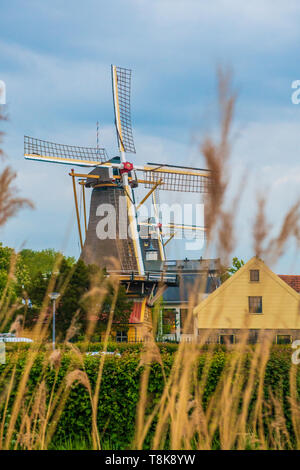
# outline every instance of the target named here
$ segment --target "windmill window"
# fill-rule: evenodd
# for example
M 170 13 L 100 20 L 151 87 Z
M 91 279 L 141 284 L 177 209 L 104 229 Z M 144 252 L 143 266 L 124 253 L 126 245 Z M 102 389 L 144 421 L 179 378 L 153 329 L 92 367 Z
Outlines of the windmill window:
M 259 270 L 250 270 L 250 281 L 253 282 L 258 282 L 259 280 Z
M 248 297 L 249 307 L 249 313 L 260 314 L 262 313 L 262 297 L 260 296 L 250 296 Z
M 158 260 L 158 252 L 156 251 L 149 251 L 147 252 L 146 253 L 146 259 L 147 261 Z

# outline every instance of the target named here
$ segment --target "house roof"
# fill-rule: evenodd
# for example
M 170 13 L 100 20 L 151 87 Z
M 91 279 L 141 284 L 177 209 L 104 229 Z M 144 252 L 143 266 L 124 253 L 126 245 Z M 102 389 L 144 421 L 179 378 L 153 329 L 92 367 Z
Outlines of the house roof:
M 277 275 L 284 281 L 297 292 L 300 293 L 300 275 Z
M 205 274 L 189 273 L 190 274 L 185 274 L 179 277 L 179 286 L 173 287 L 168 287 L 166 291 L 163 294 L 163 301 L 166 303 L 175 303 L 188 302 L 191 293 L 195 287 L 201 285 L 204 287 L 205 284 L 204 294 L 208 294 L 214 291 L 219 285 L 219 279 L 215 277 L 210 277 Z

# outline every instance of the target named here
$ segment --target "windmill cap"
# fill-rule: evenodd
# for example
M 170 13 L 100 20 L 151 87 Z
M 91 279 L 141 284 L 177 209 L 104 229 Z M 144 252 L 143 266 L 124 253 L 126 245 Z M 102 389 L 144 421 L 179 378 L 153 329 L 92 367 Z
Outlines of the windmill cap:
M 122 173 L 127 172 L 127 173 L 133 170 L 133 164 L 130 162 L 124 162 L 123 164 L 123 168 L 119 171 Z

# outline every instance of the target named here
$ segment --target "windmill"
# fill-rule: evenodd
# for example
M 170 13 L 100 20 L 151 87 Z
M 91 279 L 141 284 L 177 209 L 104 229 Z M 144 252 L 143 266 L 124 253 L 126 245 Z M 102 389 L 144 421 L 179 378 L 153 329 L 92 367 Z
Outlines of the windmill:
M 173 237 L 177 229 L 186 229 L 204 234 L 204 227 L 177 225 L 171 222 L 163 224 L 160 219 L 157 203 L 158 193 L 164 191 L 195 193 L 203 193 L 208 192 L 210 184 L 209 171 L 196 168 L 184 167 L 160 163 L 147 163 L 139 166 L 126 157 L 136 153 L 132 130 L 130 101 L 131 83 L 131 70 L 111 65 L 113 101 L 119 155 L 110 159 L 105 148 L 80 147 L 49 142 L 26 136 L 24 140 L 24 157 L 29 160 L 50 162 L 92 169 L 88 174 L 75 172 L 73 168 L 69 174 L 72 178 L 75 204 L 81 248 L 81 258 L 88 264 L 93 263 L 106 268 L 108 272 L 118 271 L 122 280 L 148 281 L 151 285 L 158 280 L 170 283 L 162 268 L 156 270 L 150 268 L 145 256 L 149 244 L 157 249 L 159 261 L 165 261 L 165 246 Z M 99 237 L 99 222 L 103 207 L 109 205 L 115 209 L 115 237 Z M 139 222 L 137 215 L 141 207 L 151 195 L 155 211 L 154 220 Z M 85 241 L 82 233 L 79 212 L 76 185 L 76 177 L 82 187 L 84 214 L 84 225 Z M 89 218 L 87 223 L 85 196 L 85 188 L 92 188 Z M 156 234 L 153 240 L 143 240 L 140 233 L 143 226 Z M 137 185 L 149 191 L 138 204 L 135 192 Z M 165 239 L 165 230 L 171 231 L 169 238 Z M 119 268 L 113 260 L 118 260 Z

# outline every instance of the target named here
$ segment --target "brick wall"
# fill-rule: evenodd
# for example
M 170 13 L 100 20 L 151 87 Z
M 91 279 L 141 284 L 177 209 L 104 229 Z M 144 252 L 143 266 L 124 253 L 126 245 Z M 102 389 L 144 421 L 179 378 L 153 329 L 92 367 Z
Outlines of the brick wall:
M 236 343 L 240 342 L 247 338 L 247 343 L 252 343 L 254 344 L 260 342 L 265 338 L 269 338 L 271 340 L 276 342 L 276 336 L 280 335 L 285 336 L 291 336 L 291 342 L 295 340 L 300 339 L 300 329 L 264 329 L 266 330 L 252 329 L 247 330 L 243 329 L 197 329 L 197 342 L 203 342 L 210 344 L 214 344 L 219 343 L 220 335 L 234 335 Z

